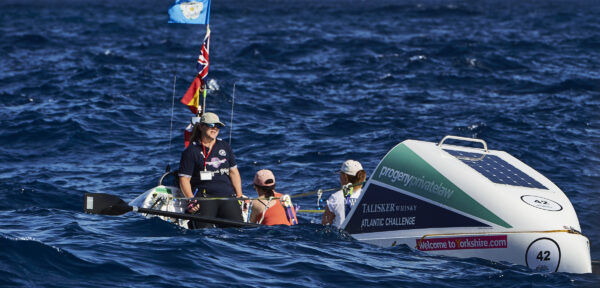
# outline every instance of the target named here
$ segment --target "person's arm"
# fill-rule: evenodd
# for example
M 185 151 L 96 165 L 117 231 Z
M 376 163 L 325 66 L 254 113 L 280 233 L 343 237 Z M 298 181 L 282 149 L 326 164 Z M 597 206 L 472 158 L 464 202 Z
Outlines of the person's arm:
M 190 146 L 182 152 L 181 159 L 180 159 L 178 175 L 179 175 L 179 183 L 180 189 L 186 198 L 190 198 L 194 197 L 191 186 L 191 179 L 194 171 L 195 163 L 195 159 L 194 154 Z
M 230 168 L 229 175 L 230 178 L 237 197 L 242 197 L 243 193 L 242 195 L 241 179 L 239 171 L 237 167 L 232 167 L 234 168 Z
M 182 192 L 186 198 L 190 198 L 194 197 L 192 192 L 191 189 L 191 182 L 190 184 L 191 179 L 190 177 L 184 176 L 180 176 L 179 178 L 180 188 Z
M 179 178 L 180 188 L 186 198 L 193 198 L 194 196 L 192 192 L 191 191 L 191 178 L 187 176 L 180 176 Z M 199 209 L 199 204 L 196 204 L 189 207 L 188 211 L 192 213 L 192 214 L 196 213 Z
M 322 217 L 322 225 L 330 225 L 332 224 L 335 217 L 335 214 L 330 210 L 328 206 L 326 206 L 325 210 Z

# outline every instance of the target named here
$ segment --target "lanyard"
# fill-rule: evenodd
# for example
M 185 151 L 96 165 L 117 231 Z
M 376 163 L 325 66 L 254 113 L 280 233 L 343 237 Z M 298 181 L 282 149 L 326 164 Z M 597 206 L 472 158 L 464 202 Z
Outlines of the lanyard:
M 214 142 L 213 145 L 209 150 L 208 153 L 206 153 L 205 146 L 201 143 L 203 149 L 203 153 L 205 157 L 204 158 L 204 171 L 206 171 L 206 163 L 207 159 L 211 152 L 213 147 L 214 147 Z

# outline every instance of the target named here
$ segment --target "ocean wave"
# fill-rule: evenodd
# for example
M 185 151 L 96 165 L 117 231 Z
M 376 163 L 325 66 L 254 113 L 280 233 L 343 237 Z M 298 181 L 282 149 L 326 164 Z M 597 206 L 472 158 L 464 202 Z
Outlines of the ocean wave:
M 131 277 L 137 274 L 127 266 L 113 262 L 99 263 L 95 263 L 88 260 L 84 260 L 65 250 L 47 245 L 39 241 L 28 239 L 8 238 L 4 236 L 0 238 L 0 243 L 6 250 L 0 256 L 4 273 L 19 275 L 19 280 L 13 279 L 13 284 L 20 286 L 41 285 L 49 287 L 59 284 L 62 285 L 73 285 L 83 287 L 90 285 L 92 282 L 109 284 L 110 281 L 102 276 L 110 273 L 111 277 Z M 80 275 L 88 275 L 83 277 Z
M 7 38 L 8 42 L 5 44 L 10 44 L 10 45 L 20 49 L 26 49 L 31 50 L 47 48 L 47 45 L 51 43 L 50 39 L 39 34 L 25 34 L 23 35 L 14 36 Z

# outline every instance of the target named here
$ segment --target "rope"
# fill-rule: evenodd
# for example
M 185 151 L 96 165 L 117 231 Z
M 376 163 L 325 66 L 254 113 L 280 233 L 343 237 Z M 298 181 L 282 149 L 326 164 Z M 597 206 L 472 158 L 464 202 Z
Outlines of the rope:
M 320 189 L 315 191 L 311 191 L 303 193 L 293 195 L 289 196 L 292 198 L 296 198 L 301 197 L 308 196 L 319 193 L 326 192 L 336 191 L 342 188 L 331 188 L 329 189 Z
M 320 189 L 315 191 L 311 191 L 303 193 L 292 195 L 289 197 L 293 198 L 302 197 L 325 192 L 337 191 L 341 189 L 345 186 L 341 186 L 341 187 L 326 189 Z M 348 187 L 354 187 L 364 185 L 366 182 L 367 181 L 359 183 L 358 184 L 350 185 L 347 184 Z
M 232 200 L 230 201 L 236 200 L 240 201 L 251 200 L 265 200 L 268 198 L 247 198 L 227 197 L 188 197 L 190 198 L 182 197 L 176 197 L 173 199 L 178 200 L 199 200 L 203 201 L 218 200 Z M 273 197 L 273 199 L 280 199 L 280 197 Z
M 171 153 L 172 135 L 173 118 L 174 112 L 174 104 L 176 85 L 176 75 L 174 75 L 173 96 L 172 94 L 172 105 L 170 126 L 169 143 L 169 154 L 168 154 L 170 157 Z
M 232 134 L 233 128 L 233 118 L 234 110 L 235 96 L 235 92 L 236 82 L 234 82 L 233 87 L 232 100 L 231 113 L 230 124 L 229 131 L 230 129 L 229 142 L 230 147 L 231 145 Z
M 175 200 L 257 200 L 259 199 L 263 200 L 266 198 L 247 198 L 225 197 L 174 197 Z M 308 196 L 319 193 L 335 191 L 342 189 L 342 187 L 338 187 L 340 188 L 320 189 L 315 191 L 311 191 L 303 193 L 292 195 L 290 195 L 290 198 L 297 198 L 301 197 Z M 366 182 L 363 182 L 350 186 L 353 187 L 362 185 Z M 280 199 L 280 197 L 275 197 L 272 199 Z

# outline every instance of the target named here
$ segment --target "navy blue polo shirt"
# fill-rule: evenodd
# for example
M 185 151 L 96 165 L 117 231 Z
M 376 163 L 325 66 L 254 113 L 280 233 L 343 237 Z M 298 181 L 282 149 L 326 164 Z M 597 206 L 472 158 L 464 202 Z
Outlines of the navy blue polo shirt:
M 229 176 L 229 169 L 237 167 L 234 155 L 229 145 L 218 138 L 209 154 L 209 147 L 205 147 L 199 142 L 193 142 L 186 148 L 182 154 L 179 167 L 179 176 L 191 176 L 191 181 L 192 193 L 198 189 L 196 197 L 200 197 L 205 190 L 208 195 L 217 196 L 235 196 L 236 193 Z M 213 172 L 212 180 L 200 181 L 200 171 L 204 171 L 206 165 L 206 171 Z M 209 155 L 205 159 L 204 151 Z

